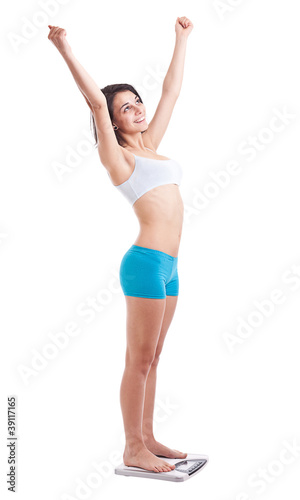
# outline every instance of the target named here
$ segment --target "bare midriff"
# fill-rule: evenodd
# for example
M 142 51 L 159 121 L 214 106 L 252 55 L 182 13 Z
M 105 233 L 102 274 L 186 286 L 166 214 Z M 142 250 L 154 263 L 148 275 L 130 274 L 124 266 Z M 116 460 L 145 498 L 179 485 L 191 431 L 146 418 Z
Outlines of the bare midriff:
M 184 212 L 184 207 L 178 185 L 174 184 L 167 184 L 152 189 L 140 197 L 133 205 L 133 209 L 139 221 L 140 227 L 140 231 L 138 236 L 134 243 L 136 245 L 158 250 L 166 253 L 174 257 L 178 257 L 178 254 L 182 231 Z

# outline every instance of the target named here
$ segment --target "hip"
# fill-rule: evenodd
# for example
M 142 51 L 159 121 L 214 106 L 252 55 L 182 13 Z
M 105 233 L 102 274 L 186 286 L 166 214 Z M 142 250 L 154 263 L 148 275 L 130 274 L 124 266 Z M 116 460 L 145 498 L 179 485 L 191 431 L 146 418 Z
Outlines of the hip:
M 179 282 L 177 265 L 179 259 L 167 253 L 156 249 L 144 247 L 137 245 L 132 245 L 125 254 L 122 259 L 119 272 L 120 276 L 120 281 L 124 294 L 137 297 L 164 298 L 168 295 L 178 295 L 179 291 Z

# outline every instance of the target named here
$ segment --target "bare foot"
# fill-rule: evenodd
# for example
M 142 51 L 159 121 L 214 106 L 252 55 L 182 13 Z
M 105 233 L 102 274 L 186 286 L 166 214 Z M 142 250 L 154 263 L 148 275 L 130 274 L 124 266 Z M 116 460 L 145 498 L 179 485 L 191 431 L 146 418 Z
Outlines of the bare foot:
M 174 469 L 175 465 L 170 464 L 167 462 L 157 457 L 145 447 L 133 451 L 129 451 L 126 447 L 123 455 L 123 461 L 126 466 L 132 466 L 137 467 L 156 472 L 168 472 Z
M 182 458 L 182 459 L 187 457 L 187 453 L 184 453 L 174 449 L 169 448 L 158 442 L 154 439 L 148 439 L 148 440 L 144 438 L 144 441 L 147 448 L 150 451 L 155 455 L 170 458 Z

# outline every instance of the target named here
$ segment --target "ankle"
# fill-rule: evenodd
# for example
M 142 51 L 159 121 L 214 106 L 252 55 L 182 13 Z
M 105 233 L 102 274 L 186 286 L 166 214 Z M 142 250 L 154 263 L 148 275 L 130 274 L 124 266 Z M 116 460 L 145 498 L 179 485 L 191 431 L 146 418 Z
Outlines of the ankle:
M 151 442 L 155 441 L 154 435 L 153 434 L 149 435 L 145 435 L 144 433 L 143 438 L 145 443 L 147 442 Z
M 133 454 L 131 453 L 136 453 L 142 449 L 146 448 L 145 444 L 144 439 L 127 439 L 126 441 L 125 448 L 125 452 L 128 453 Z

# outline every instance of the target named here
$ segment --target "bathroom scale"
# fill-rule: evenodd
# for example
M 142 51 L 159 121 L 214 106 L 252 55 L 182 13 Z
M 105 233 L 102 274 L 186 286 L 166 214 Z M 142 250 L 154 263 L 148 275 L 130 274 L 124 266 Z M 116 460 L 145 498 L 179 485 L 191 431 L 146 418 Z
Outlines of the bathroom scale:
M 130 476 L 145 478 L 149 478 L 162 480 L 179 482 L 187 480 L 193 477 L 202 470 L 208 461 L 208 456 L 200 454 L 188 454 L 186 458 L 182 459 L 179 458 L 173 459 L 167 457 L 163 457 L 169 464 L 175 465 L 175 469 L 167 472 L 156 472 L 133 466 L 127 466 L 123 463 L 115 468 L 115 474 L 119 475 Z

